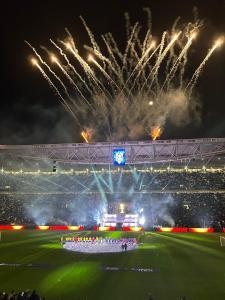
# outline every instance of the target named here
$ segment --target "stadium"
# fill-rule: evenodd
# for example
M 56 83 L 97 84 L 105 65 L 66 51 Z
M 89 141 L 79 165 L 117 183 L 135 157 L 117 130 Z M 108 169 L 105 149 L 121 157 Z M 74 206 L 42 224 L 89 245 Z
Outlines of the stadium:
M 113 143 L 11 146 L 0 146 L 2 168 L 0 172 L 1 214 L 1 238 L 2 276 L 11 278 L 3 283 L 5 291 L 12 286 L 22 289 L 33 288 L 50 299 L 71 299 L 71 294 L 76 293 L 76 299 L 83 299 L 84 294 L 88 299 L 114 299 L 120 295 L 135 300 L 139 295 L 146 300 L 150 292 L 163 300 L 169 292 L 169 299 L 175 299 L 183 295 L 189 298 L 209 299 L 213 295 L 220 299 L 224 297 L 223 279 L 224 269 L 223 261 L 225 241 L 225 196 L 224 192 L 225 172 L 224 166 L 225 139 L 201 139 L 197 140 L 158 140 L 150 142 L 135 142 Z M 128 244 L 128 253 L 124 254 L 121 249 L 121 244 L 118 240 L 135 238 L 136 247 Z M 103 292 L 99 298 L 99 289 L 102 284 L 107 285 Z M 118 160 L 114 154 L 121 150 L 123 154 Z M 114 290 L 112 282 L 123 282 Z M 101 243 L 93 242 L 93 238 L 102 239 Z M 159 287 L 164 279 L 163 289 Z M 218 290 L 212 290 L 216 285 Z M 173 286 L 175 280 L 177 285 Z
M 225 172 L 224 165 L 225 139 L 201 139 L 197 140 L 160 140 L 149 142 L 137 142 L 85 144 L 44 145 L 24 146 L 0 146 L 2 168 L 0 172 L 1 180 L 2 211 L 1 218 L 1 223 L 14 223 L 18 225 L 61 225 L 84 226 L 90 229 L 94 226 L 129 227 L 137 227 L 141 225 L 148 229 L 159 226 L 170 227 L 213 227 L 220 231 L 225 227 L 224 220 L 224 190 Z M 114 215 L 120 213 L 122 205 L 123 213 L 130 214 L 131 220 L 123 220 L 119 222 Z M 123 157 L 118 162 L 114 157 L 120 151 Z M 106 215 L 109 220 L 104 220 Z M 132 222 L 132 213 L 134 218 Z
M 5 3 L 4 21 L 2 72 L 4 76 L 2 83 L 0 119 L 0 300 L 146 300 L 225 300 L 225 138 L 224 69 L 224 4 L 222 0 L 208 1 L 152 1 L 152 11 L 147 0 L 132 1 L 94 1 L 58 1 L 49 1 Z M 203 14 L 200 19 L 196 3 L 200 5 Z M 188 10 L 193 13 L 186 19 Z M 74 11 L 79 22 L 74 21 Z M 156 29 L 152 20 L 158 21 Z

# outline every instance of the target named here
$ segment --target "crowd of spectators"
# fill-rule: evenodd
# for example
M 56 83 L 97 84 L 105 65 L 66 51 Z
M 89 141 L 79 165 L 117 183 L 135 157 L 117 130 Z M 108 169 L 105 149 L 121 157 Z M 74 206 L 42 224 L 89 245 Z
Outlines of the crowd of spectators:
M 0 216 L 1 224 L 55 224 L 59 225 L 62 224 L 93 225 L 100 223 L 97 219 L 104 210 L 104 207 L 110 213 L 114 213 L 118 211 L 119 202 L 114 199 L 108 199 L 108 205 L 105 205 L 104 200 L 100 200 L 98 197 L 89 195 L 84 198 L 77 196 L 66 195 L 52 196 L 18 195 L 1 195 L 1 205 Z M 221 194 L 181 194 L 167 195 L 163 194 L 151 195 L 145 194 L 138 197 L 137 199 L 133 198 L 129 204 L 129 213 L 138 212 L 140 207 L 144 208 L 144 214 L 148 225 L 172 226 L 203 227 L 210 227 L 212 226 L 225 227 L 225 195 Z
M 4 292 L 0 292 L 0 300 L 44 300 L 45 298 L 38 295 L 35 290 L 31 291 L 29 290 L 17 292 L 16 293 L 13 289 L 10 293 Z
M 126 191 L 131 185 L 134 191 L 167 190 L 172 190 L 176 189 L 183 190 L 203 189 L 210 190 L 216 190 L 223 189 L 225 184 L 225 170 L 218 172 L 206 171 L 194 172 L 196 171 L 188 172 L 174 172 L 170 171 L 166 172 L 138 172 L 138 171 L 126 173 L 93 173 L 89 172 L 78 175 L 73 173 L 63 174 L 50 172 L 47 174 L 40 173 L 32 174 L 23 173 L 11 174 L 4 172 L 0 172 L 0 192 L 14 192 L 18 191 L 23 192 L 28 192 L 31 190 L 34 192 L 43 192 L 48 191 L 57 192 L 80 192 L 89 191 L 98 192 L 100 187 L 104 189 L 105 192 L 111 192 L 119 188 L 122 191 Z
M 137 172 L 127 173 L 101 173 L 95 174 L 91 173 L 78 175 L 74 174 L 19 174 L 13 175 L 0 172 L 0 198 L 1 202 L 0 219 L 1 224 L 64 224 L 89 225 L 99 223 L 102 212 L 115 213 L 118 205 L 121 201 L 129 203 L 129 211 L 136 213 L 143 206 L 148 226 L 160 225 L 165 226 L 178 226 L 201 227 L 208 226 L 225 227 L 225 195 L 223 191 L 225 184 L 225 172 L 167 172 L 162 173 Z

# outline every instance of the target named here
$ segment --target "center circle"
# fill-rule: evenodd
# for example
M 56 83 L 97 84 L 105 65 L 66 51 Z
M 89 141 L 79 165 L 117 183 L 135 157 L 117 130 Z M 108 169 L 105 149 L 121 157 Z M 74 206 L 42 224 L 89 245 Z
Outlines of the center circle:
M 83 253 L 115 253 L 131 251 L 136 249 L 137 248 L 137 244 L 136 240 L 132 240 L 125 242 L 122 240 L 103 240 L 105 239 L 98 241 L 66 241 L 63 246 L 64 249 L 71 251 Z M 121 245 L 126 245 L 126 249 Z

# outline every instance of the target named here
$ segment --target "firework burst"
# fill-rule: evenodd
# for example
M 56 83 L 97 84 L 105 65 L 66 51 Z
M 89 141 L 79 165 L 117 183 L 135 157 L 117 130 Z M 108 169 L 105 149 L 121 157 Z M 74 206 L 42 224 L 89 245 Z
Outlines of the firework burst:
M 85 141 L 89 143 L 91 139 L 98 140 L 117 140 L 136 139 L 148 136 L 150 131 L 153 139 L 159 138 L 167 120 L 179 124 L 190 121 L 190 117 L 194 115 L 198 103 L 195 96 L 195 86 L 204 66 L 215 50 L 223 44 L 223 39 L 218 39 L 208 51 L 206 55 L 190 79 L 186 78 L 185 68 L 188 62 L 188 54 L 193 42 L 199 34 L 203 23 L 197 19 L 177 29 L 177 21 L 173 24 L 172 29 L 164 32 L 160 38 L 153 37 L 152 30 L 151 11 L 145 8 L 148 18 L 145 33 L 140 23 L 131 24 L 128 14 L 125 15 L 127 36 L 125 49 L 121 50 L 112 34 L 108 33 L 101 36 L 101 42 L 97 42 L 92 32 L 81 16 L 81 20 L 89 36 L 90 46 L 84 46 L 89 53 L 87 57 L 82 57 L 76 44 L 70 32 L 66 29 L 67 36 L 65 40 L 54 41 L 50 38 L 50 43 L 55 49 L 54 53 L 43 47 L 49 58 L 43 59 L 32 45 L 27 42 L 37 58 L 32 58 L 32 62 L 42 74 L 56 94 L 60 101 L 74 119 Z M 52 64 L 51 68 L 46 62 L 47 59 Z

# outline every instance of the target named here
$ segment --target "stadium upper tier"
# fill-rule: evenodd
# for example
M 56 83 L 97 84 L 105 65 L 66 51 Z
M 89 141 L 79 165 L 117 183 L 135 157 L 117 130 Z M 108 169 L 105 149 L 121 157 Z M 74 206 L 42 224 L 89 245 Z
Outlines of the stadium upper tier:
M 132 169 L 129 172 L 121 170 L 115 172 L 88 170 L 79 174 L 72 172 L 19 172 L 0 171 L 0 194 L 23 194 L 46 195 L 53 194 L 57 195 L 74 194 L 103 194 L 114 195 L 119 194 L 126 198 L 131 198 L 136 194 L 172 193 L 225 193 L 225 170 L 221 171 L 202 170 L 197 172 L 189 170 L 181 172 L 168 170 L 160 171 L 155 171 Z
M 194 139 L 172 140 L 138 141 L 122 142 L 81 144 L 54 144 L 22 145 L 0 145 L 0 155 L 3 157 L 10 155 L 11 159 L 18 157 L 25 159 L 45 160 L 49 160 L 67 163 L 72 163 L 86 165 L 92 164 L 99 165 L 97 164 L 106 165 L 113 164 L 113 150 L 119 148 L 125 149 L 126 164 L 152 164 L 168 162 L 185 163 L 191 163 L 194 159 L 194 164 L 204 161 L 204 164 L 210 164 L 214 165 L 218 163 L 225 163 L 225 138 L 208 138 L 206 139 Z

